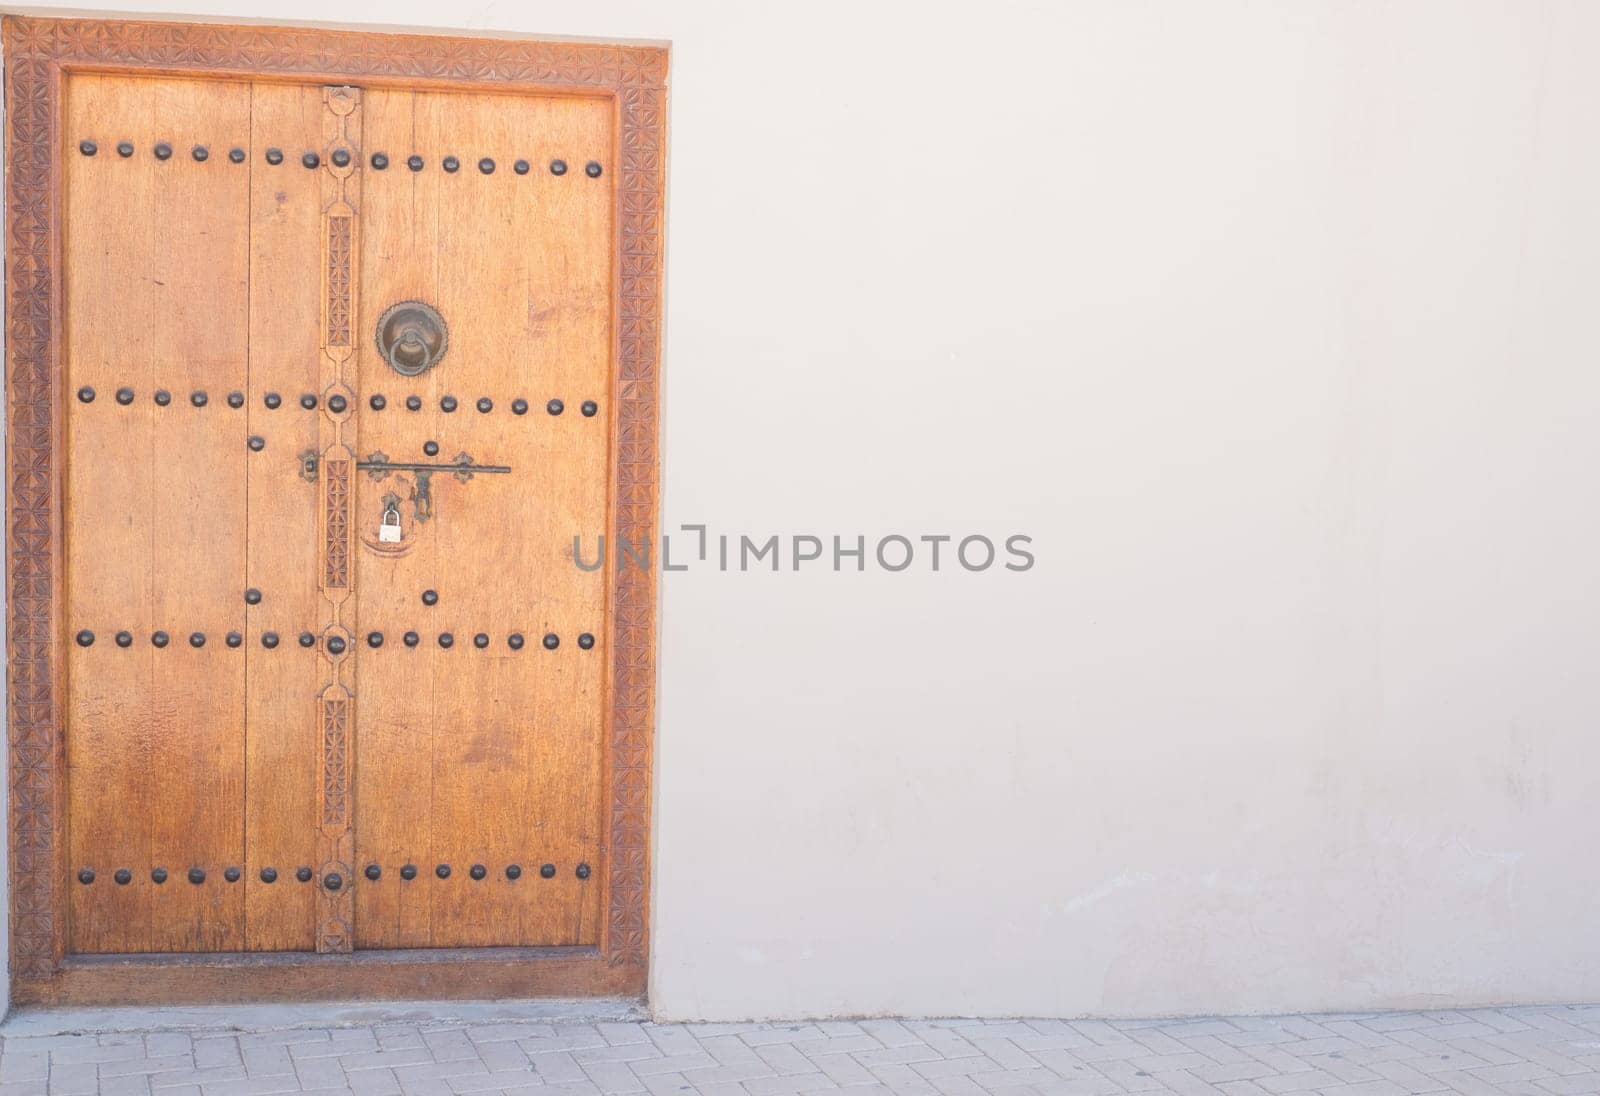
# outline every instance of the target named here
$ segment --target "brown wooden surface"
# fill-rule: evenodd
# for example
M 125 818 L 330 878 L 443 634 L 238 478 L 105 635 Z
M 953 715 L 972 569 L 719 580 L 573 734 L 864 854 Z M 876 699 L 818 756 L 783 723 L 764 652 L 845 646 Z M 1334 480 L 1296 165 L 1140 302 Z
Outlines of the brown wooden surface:
M 252 85 L 252 129 L 249 149 L 252 224 L 248 420 L 250 433 L 265 438 L 268 446 L 248 462 L 249 583 L 263 594 L 260 604 L 247 607 L 246 830 L 247 946 L 253 950 L 312 950 L 315 946 L 316 890 L 293 879 L 296 868 L 317 866 L 316 836 L 321 725 L 316 694 L 326 678 L 319 651 L 299 646 L 297 635 L 320 624 L 324 609 L 318 579 L 320 486 L 300 475 L 302 455 L 317 450 L 320 415 L 301 408 L 300 397 L 320 391 L 319 328 L 321 297 L 318 279 L 308 276 L 308 251 L 322 225 L 322 180 L 297 164 L 301 151 L 320 145 L 324 108 L 321 87 L 259 83 Z M 268 147 L 284 148 L 286 163 L 273 168 L 263 158 Z M 263 867 L 278 871 L 276 883 L 261 881 Z M 268 650 L 261 638 L 270 631 L 279 644 Z M 282 401 L 275 410 L 265 404 L 270 392 Z
M 123 888 L 134 917 L 67 911 L 78 846 L 165 857 L 176 839 L 210 860 L 207 875 L 296 853 L 294 793 L 252 806 L 254 779 L 304 786 L 292 773 L 306 752 L 294 744 L 318 735 L 317 813 L 327 837 L 326 718 L 289 713 L 297 665 L 314 666 L 287 627 L 277 627 L 286 678 L 272 682 L 259 644 L 267 620 L 286 612 L 305 588 L 279 576 L 303 560 L 275 558 L 257 545 L 266 511 L 252 517 L 248 499 L 256 497 L 290 523 L 294 485 L 241 443 L 268 414 L 257 401 L 267 382 L 250 370 L 265 340 L 282 347 L 281 366 L 289 378 L 305 359 L 288 349 L 309 281 L 325 311 L 328 235 L 308 247 L 316 275 L 275 286 L 283 265 L 250 246 L 250 224 L 262 225 L 262 247 L 291 248 L 296 219 L 312 217 L 291 193 L 263 192 L 257 181 L 256 104 L 288 117 L 310 84 L 362 84 L 369 103 L 379 89 L 500 87 L 567 97 L 529 99 L 533 109 L 561 109 L 538 139 L 597 148 L 565 154 L 571 170 L 518 178 L 498 154 L 496 175 L 475 168 L 482 151 L 461 149 L 462 171 L 437 182 L 496 185 L 524 181 L 536 211 L 561 213 L 560 225 L 546 226 L 544 265 L 485 266 L 484 249 L 448 233 L 469 224 L 474 232 L 516 228 L 529 215 L 523 205 L 468 202 L 442 191 L 434 228 L 434 281 L 442 300 L 474 283 L 526 297 L 526 308 L 484 309 L 477 338 L 521 337 L 520 350 L 503 348 L 499 367 L 535 370 L 525 381 L 585 393 L 529 391 L 531 438 L 515 434 L 506 393 L 475 431 L 456 426 L 472 443 L 555 456 L 537 481 L 436 476 L 436 548 L 468 550 L 484 533 L 452 543 L 442 517 L 472 495 L 524 505 L 532 516 L 523 525 L 503 515 L 487 532 L 509 542 L 500 554 L 535 551 L 538 530 L 573 524 L 647 541 L 654 529 L 664 50 L 231 27 L 6 18 L 10 448 L 8 456 L 14 991 L 20 1000 L 160 1000 L 259 995 L 638 992 L 643 987 L 654 580 L 641 572 L 570 577 L 533 560 L 536 579 L 507 598 L 460 599 L 457 611 L 499 620 L 529 614 L 521 664 L 471 645 L 471 634 L 493 626 L 454 624 L 459 644 L 447 654 L 482 657 L 453 671 L 435 657 L 428 673 L 430 738 L 440 726 L 458 736 L 429 747 L 429 772 L 443 789 L 423 837 L 436 852 L 462 855 L 453 883 L 468 884 L 466 868 L 499 851 L 507 861 L 526 838 L 512 809 L 487 811 L 474 795 L 503 786 L 541 830 L 565 879 L 538 879 L 536 852 L 525 861 L 523 883 L 549 885 L 531 902 L 505 886 L 464 900 L 437 889 L 426 899 L 392 910 L 393 936 L 362 945 L 421 939 L 433 944 L 592 940 L 595 951 L 482 951 L 486 963 L 419 962 L 411 952 L 269 958 L 274 974 L 233 957 L 67 960 L 85 941 L 117 950 L 136 948 L 141 915 L 153 949 L 327 947 L 323 939 L 306 940 L 304 900 L 267 898 L 265 887 L 209 882 L 200 888 L 183 882 L 188 863 L 168 864 L 170 905 L 151 886 Z M 151 463 L 92 478 L 73 459 L 78 436 L 94 450 L 126 451 L 144 429 L 155 438 L 164 429 L 154 407 L 118 408 L 114 382 L 81 410 L 144 411 L 120 420 L 116 429 L 65 435 L 61 425 L 80 418 L 64 395 L 81 382 L 66 361 L 77 284 L 63 268 L 78 136 L 64 117 L 75 96 L 61 90 L 119 78 L 67 74 L 77 67 L 219 78 L 202 119 L 186 115 L 171 124 L 213 124 L 205 165 L 184 159 L 193 139 L 175 135 L 173 159 L 160 167 L 196 169 L 171 188 L 172 202 L 205 207 L 161 240 L 189 260 L 172 278 L 200 310 L 175 310 L 184 346 L 162 361 L 140 356 L 136 342 L 117 366 L 135 372 L 143 361 L 171 369 L 180 378 L 170 407 L 229 427 L 181 439 L 206 454 L 205 472 Z M 86 820 L 71 826 L 79 770 L 127 781 L 129 769 L 107 764 L 91 729 L 82 736 L 81 766 L 65 754 L 80 749 L 72 724 L 116 726 L 106 717 L 111 678 L 75 689 L 108 653 L 127 655 L 121 689 L 136 688 L 142 674 L 152 697 L 172 694 L 171 708 L 152 702 L 143 764 L 158 779 L 170 769 L 194 784 L 191 797 L 148 802 L 149 828 Z M 60 581 L 70 546 L 93 530 L 61 536 L 79 503 L 144 491 L 171 497 L 151 505 L 148 531 L 133 518 L 121 532 L 154 559 L 162 536 L 180 533 L 188 546 L 209 507 L 228 525 L 198 557 L 179 555 L 170 576 L 153 565 L 144 594 L 113 571 L 76 566 Z M 154 621 L 162 612 L 217 617 L 169 628 L 173 656 L 164 678 L 146 634 L 127 651 L 115 647 L 115 626 L 96 627 L 96 645 L 68 646 L 83 607 L 122 594 L 134 616 L 142 596 Z M 507 141 L 513 113 L 462 96 L 410 95 L 414 123 L 431 113 L 436 134 L 448 131 L 440 111 L 459 110 L 462 125 L 454 131 L 486 144 Z M 358 755 L 368 724 L 353 725 L 345 779 L 363 779 Z M 356 343 L 365 343 L 370 291 L 354 289 Z M 159 247 L 142 237 L 137 215 L 106 222 L 142 247 Z M 108 330 L 128 326 L 127 288 L 106 313 Z M 181 759 L 171 747 L 194 720 L 199 748 Z M 327 499 L 316 547 L 328 591 Z M 186 396 L 201 369 L 210 401 L 198 411 Z M 250 162 L 229 176 L 225 148 L 250 147 Z M 111 754 L 138 741 L 137 724 L 111 738 Z M 491 356 L 473 354 L 486 388 L 497 376 Z M 367 516 L 356 484 L 350 544 Z M 263 588 L 263 606 L 244 610 L 242 588 Z M 582 856 L 595 872 L 586 884 L 567 874 Z M 225 393 L 248 386 L 247 407 L 229 409 Z M 374 716 L 375 742 L 404 724 Z M 551 394 L 568 404 L 560 418 L 541 411 Z M 116 137 L 101 139 L 97 167 L 113 156 Z M 139 184 L 106 200 L 106 209 L 132 201 Z M 298 393 L 285 392 L 280 414 L 298 414 Z M 460 739 L 460 717 L 490 733 Z M 327 447 L 329 414 L 309 416 Z M 244 650 L 227 648 L 228 630 L 246 631 Z M 607 167 L 599 180 L 581 174 L 592 157 Z M 546 629 L 563 637 L 550 653 L 537 642 Z M 107 869 L 84 891 L 114 889 Z M 574 643 L 581 630 L 600 641 L 587 653 Z M 319 932 L 338 909 L 323 896 Z M 600 402 L 600 415 L 581 417 L 583 398 Z M 452 364 L 463 359 L 458 329 L 452 328 Z M 318 881 L 335 865 L 323 845 Z M 466 417 L 479 393 L 458 393 Z M 196 650 L 186 640 L 192 630 L 208 634 Z M 575 184 L 553 194 L 531 184 Z M 232 478 L 233 499 L 222 499 L 221 481 Z
M 573 534 L 605 528 L 607 421 L 580 412 L 585 399 L 609 406 L 612 193 L 606 173 L 613 115 L 604 101 L 381 91 L 366 96 L 367 152 L 387 152 L 395 166 L 364 178 L 362 313 L 374 317 L 396 301 L 423 300 L 440 310 L 450 328 L 443 362 L 415 379 L 395 374 L 370 338 L 360 344 L 360 390 L 386 396 L 384 411 L 363 410 L 362 452 L 401 461 L 448 461 L 465 452 L 479 463 L 511 466 L 508 475 L 431 477 L 432 519 L 415 520 L 416 476 L 359 477 L 357 492 L 360 709 L 357 740 L 358 866 L 379 865 L 380 879 L 356 885 L 358 947 L 597 944 L 599 937 L 600 810 L 606 575 L 578 570 L 569 559 Z M 386 495 L 401 497 L 405 550 L 389 551 L 377 538 Z M 418 154 L 430 166 L 415 174 L 399 165 Z M 437 169 L 448 154 L 461 163 L 454 174 Z M 586 651 L 576 641 L 585 632 L 602 641 Z M 408 629 L 422 636 L 415 649 L 401 642 Z M 564 176 L 548 170 L 557 158 L 570 165 Z M 399 875 L 407 863 L 419 867 L 412 882 Z M 546 633 L 560 637 L 555 651 L 542 647 Z M 432 608 L 420 599 L 429 588 L 440 595 Z M 584 172 L 589 161 L 603 165 L 598 179 Z M 447 395 L 459 403 L 453 414 L 440 410 Z M 488 870 L 484 880 L 470 879 L 474 863 Z M 551 399 L 564 401 L 561 415 L 547 413 Z M 404 408 L 411 395 L 422 400 L 420 412 Z
M 69 772 L 69 833 L 76 835 L 73 870 L 94 868 L 96 883 L 71 887 L 83 924 L 72 936 L 80 950 L 229 950 L 243 945 L 243 889 L 223 884 L 223 871 L 242 862 L 244 657 L 222 638 L 243 625 L 245 435 L 241 413 L 224 396 L 245 386 L 249 177 L 225 161 L 197 163 L 187 153 L 192 144 L 224 149 L 248 136 L 249 88 L 243 84 L 89 76 L 69 84 L 66 273 L 67 386 L 94 388 L 96 399 L 68 403 L 70 475 L 66 505 L 68 627 L 95 633 L 93 646 L 75 646 L 67 678 Z M 149 153 L 159 139 L 179 142 L 166 162 Z M 124 160 L 112 148 L 123 138 L 144 152 Z M 121 628 L 134 632 L 134 646 L 119 649 L 112 637 Z M 105 147 L 92 157 L 76 151 L 85 136 Z M 129 210 L 117 193 L 127 183 L 140 204 Z M 205 886 L 184 882 L 192 867 L 208 873 Z M 134 874 L 126 888 L 112 882 L 116 868 Z M 172 637 L 165 648 L 151 646 L 155 628 Z M 170 405 L 152 403 L 157 388 L 172 392 Z M 113 396 L 125 386 L 135 399 L 124 407 Z M 153 868 L 170 872 L 164 886 L 151 881 Z

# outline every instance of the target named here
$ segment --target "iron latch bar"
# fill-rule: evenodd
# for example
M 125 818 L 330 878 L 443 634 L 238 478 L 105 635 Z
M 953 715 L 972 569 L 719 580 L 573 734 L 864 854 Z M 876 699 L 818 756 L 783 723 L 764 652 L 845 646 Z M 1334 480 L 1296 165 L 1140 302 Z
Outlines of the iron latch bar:
M 373 452 L 366 460 L 357 462 L 357 469 L 368 472 L 375 481 L 381 481 L 394 472 L 411 472 L 416 479 L 415 516 L 419 522 L 428 520 L 432 515 L 431 476 L 437 472 L 448 472 L 462 482 L 468 482 L 476 473 L 505 474 L 512 472 L 510 465 L 478 465 L 470 455 L 461 452 L 452 462 L 392 462 L 383 452 Z

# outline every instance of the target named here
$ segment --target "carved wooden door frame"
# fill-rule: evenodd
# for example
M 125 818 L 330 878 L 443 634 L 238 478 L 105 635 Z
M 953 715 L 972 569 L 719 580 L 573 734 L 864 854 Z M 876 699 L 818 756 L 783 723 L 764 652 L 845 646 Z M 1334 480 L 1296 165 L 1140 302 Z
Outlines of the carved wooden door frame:
M 598 947 L 359 952 L 345 955 L 282 953 L 82 958 L 66 954 L 67 880 L 63 694 L 67 636 L 62 617 L 63 550 L 62 183 L 60 123 L 64 77 L 82 71 L 383 87 L 494 90 L 607 98 L 615 111 L 613 160 L 622 166 L 615 207 L 612 382 L 616 420 L 609 461 L 611 543 L 649 544 L 656 533 L 667 52 L 666 48 L 228 25 L 8 17 L 3 22 L 6 103 L 7 523 L 11 992 L 13 1001 L 72 1004 L 373 997 L 452 997 L 641 994 L 646 985 L 656 603 L 653 571 L 635 567 L 610 572 L 604 739 L 604 910 Z

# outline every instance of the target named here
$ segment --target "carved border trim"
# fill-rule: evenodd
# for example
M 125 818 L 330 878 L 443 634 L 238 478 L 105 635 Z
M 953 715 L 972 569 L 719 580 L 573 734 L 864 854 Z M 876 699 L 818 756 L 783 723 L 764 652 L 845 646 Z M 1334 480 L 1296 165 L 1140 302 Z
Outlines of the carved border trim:
M 7 326 L 9 445 L 7 472 L 8 667 L 13 980 L 34 990 L 60 972 L 65 942 L 63 771 L 58 685 L 64 643 L 55 618 L 60 559 L 61 433 L 56 423 L 59 191 L 56 139 L 60 74 L 75 67 L 216 76 L 288 75 L 328 84 L 380 81 L 439 87 L 496 83 L 524 89 L 609 96 L 617 106 L 617 234 L 612 477 L 612 542 L 651 543 L 656 529 L 667 51 L 661 48 L 286 28 L 9 17 L 2 22 L 7 100 Z M 641 991 L 647 952 L 648 838 L 654 691 L 655 574 L 629 567 L 613 580 L 610 628 L 606 907 L 601 950 L 606 965 L 635 969 Z

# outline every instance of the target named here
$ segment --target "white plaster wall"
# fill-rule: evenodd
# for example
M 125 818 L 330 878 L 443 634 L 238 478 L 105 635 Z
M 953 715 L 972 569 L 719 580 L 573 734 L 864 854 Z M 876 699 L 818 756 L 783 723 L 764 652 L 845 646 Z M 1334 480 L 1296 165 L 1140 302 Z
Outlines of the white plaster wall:
M 656 39 L 674 43 L 665 470 L 666 524 L 709 523 L 713 534 L 1031 534 L 1039 563 L 1031 572 L 720 573 L 702 566 L 664 578 L 653 1000 L 672 1019 L 882 1013 L 1163 1014 L 1581 999 L 1600 996 L 1599 508 L 1600 7 L 1580 3 L 1452 2 L 806 3 L 539 0 L 535 2 L 163 0 L 172 12 Z

